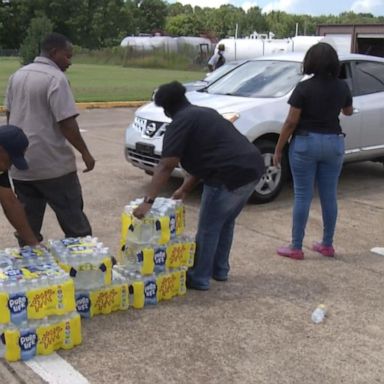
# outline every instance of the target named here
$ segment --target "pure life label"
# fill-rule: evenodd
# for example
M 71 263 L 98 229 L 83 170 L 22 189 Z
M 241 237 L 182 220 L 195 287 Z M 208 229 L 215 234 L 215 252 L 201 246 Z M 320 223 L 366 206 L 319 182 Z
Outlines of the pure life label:
M 8 301 L 8 306 L 10 311 L 11 317 L 11 321 L 16 324 L 19 324 L 24 321 L 27 320 L 27 312 L 28 300 L 26 296 L 22 294 L 11 294 Z

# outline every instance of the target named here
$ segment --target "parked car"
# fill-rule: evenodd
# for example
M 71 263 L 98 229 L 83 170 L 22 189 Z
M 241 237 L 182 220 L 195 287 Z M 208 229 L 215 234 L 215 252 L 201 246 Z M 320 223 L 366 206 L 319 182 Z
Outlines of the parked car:
M 222 77 L 233 70 L 237 67 L 245 63 L 247 60 L 242 60 L 240 61 L 231 61 L 226 63 L 217 69 L 212 72 L 207 73 L 204 79 L 186 83 L 183 83 L 187 90 L 188 91 L 194 91 L 199 90 L 206 87 Z
M 214 108 L 225 117 L 234 122 L 235 127 L 259 148 L 264 157 L 266 172 L 256 187 L 252 198 L 257 202 L 262 203 L 273 200 L 279 193 L 289 173 L 287 152 L 283 157 L 281 169 L 274 167 L 272 161 L 275 146 L 289 107 L 287 101 L 295 85 L 306 78 L 301 71 L 304 53 L 293 53 L 259 58 L 248 61 L 201 91 L 188 92 L 186 95 L 192 104 Z M 341 54 L 340 58 L 341 64 L 340 78 L 344 79 L 352 91 L 354 111 L 352 116 L 340 116 L 342 128 L 346 136 L 345 162 L 370 160 L 384 162 L 384 59 L 365 55 L 349 54 Z M 150 174 L 161 157 L 162 137 L 170 120 L 163 113 L 162 109 L 152 103 L 137 109 L 133 123 L 126 129 L 125 146 L 126 160 Z M 179 168 L 172 175 L 181 177 L 184 171 Z

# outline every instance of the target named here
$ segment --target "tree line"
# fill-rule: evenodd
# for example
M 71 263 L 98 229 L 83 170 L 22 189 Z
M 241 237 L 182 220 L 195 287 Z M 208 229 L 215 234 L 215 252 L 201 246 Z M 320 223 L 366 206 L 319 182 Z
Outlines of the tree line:
M 369 13 L 344 12 L 338 15 L 328 15 L 316 16 L 291 14 L 281 11 L 275 11 L 265 14 L 259 6 L 251 7 L 247 11 L 229 4 L 214 8 L 185 5 L 178 3 L 170 4 L 162 0 L 0 0 L 0 49 L 19 49 L 31 33 L 35 29 L 52 30 L 65 34 L 76 45 L 90 49 L 96 49 L 118 45 L 125 36 L 131 35 L 159 33 L 174 36 L 205 36 L 218 39 L 235 35 L 237 25 L 238 37 L 247 36 L 253 32 L 264 33 L 273 32 L 276 38 L 293 37 L 298 23 L 300 34 L 315 35 L 317 24 L 347 24 L 384 23 L 384 16 L 376 17 Z

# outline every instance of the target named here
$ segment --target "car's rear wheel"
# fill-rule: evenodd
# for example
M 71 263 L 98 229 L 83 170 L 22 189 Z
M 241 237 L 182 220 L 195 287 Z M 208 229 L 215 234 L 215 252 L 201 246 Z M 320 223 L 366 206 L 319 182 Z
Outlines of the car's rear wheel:
M 280 168 L 273 165 L 273 156 L 276 143 L 268 140 L 261 140 L 254 143 L 260 151 L 264 159 L 264 163 L 266 168 L 266 171 L 256 186 L 254 192 L 251 197 L 251 201 L 258 204 L 261 204 L 269 202 L 275 199 L 279 194 L 287 178 L 288 172 L 288 160 L 286 152 L 284 152 Z

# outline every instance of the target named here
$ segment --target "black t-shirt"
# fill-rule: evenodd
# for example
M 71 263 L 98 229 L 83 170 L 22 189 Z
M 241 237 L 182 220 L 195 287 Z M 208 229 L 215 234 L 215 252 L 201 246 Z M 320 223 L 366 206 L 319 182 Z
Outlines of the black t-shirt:
M 179 157 L 183 168 L 190 174 L 200 178 L 208 185 L 224 185 L 231 190 L 237 188 L 261 177 L 265 170 L 262 156 L 256 147 L 252 144 L 234 127 L 232 123 L 225 119 L 216 111 L 212 109 L 188 104 L 176 113 L 172 121 L 168 126 L 164 136 L 162 157 Z
M 215 69 L 217 69 L 223 65 L 225 64 L 225 59 L 224 55 L 220 52 L 218 52 L 218 56 L 219 56 L 218 60 L 215 66 Z
M 0 187 L 10 188 L 11 187 L 9 179 L 8 172 L 6 171 L 0 171 Z
M 340 127 L 339 116 L 341 109 L 352 105 L 352 95 L 347 85 L 343 80 L 322 76 L 316 76 L 299 83 L 294 90 L 288 101 L 291 106 L 296 108 L 301 109 L 301 115 L 296 130 L 303 130 L 318 133 L 334 133 L 339 134 L 342 132 Z

